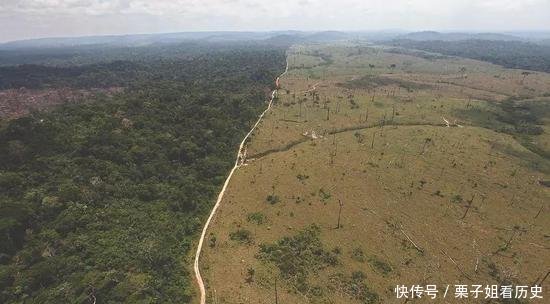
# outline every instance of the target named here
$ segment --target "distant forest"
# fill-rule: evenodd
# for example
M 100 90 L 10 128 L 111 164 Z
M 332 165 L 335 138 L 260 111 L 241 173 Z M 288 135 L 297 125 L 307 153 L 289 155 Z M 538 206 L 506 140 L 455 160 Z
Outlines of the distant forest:
M 124 86 L 125 92 L 79 104 L 67 104 L 54 109 L 9 121 L 0 121 L 0 274 L 0 303 L 94 303 L 166 303 L 188 303 L 193 293 L 193 281 L 189 273 L 189 252 L 233 161 L 239 141 L 262 110 L 275 77 L 285 69 L 285 49 L 257 45 L 252 47 L 234 46 L 200 51 L 181 49 L 170 51 L 183 56 L 146 56 L 137 61 L 128 59 L 71 66 L 65 61 L 62 66 L 23 65 L 0 68 L 0 88 L 36 88 Z
M 217 52 L 231 51 L 238 48 L 242 49 L 275 48 L 288 47 L 291 41 L 280 40 L 274 41 L 217 41 L 213 42 L 192 40 L 181 42 L 147 44 L 140 46 L 104 44 L 78 45 L 62 47 L 58 46 L 29 47 L 17 48 L 8 48 L 0 46 L 0 66 L 10 66 L 26 64 L 32 64 L 62 67 L 70 67 L 93 64 L 103 64 L 115 61 L 136 61 L 149 62 L 161 60 L 181 60 L 194 58 L 202 54 Z
M 537 44 L 515 41 L 475 40 L 445 41 L 438 40 L 424 41 L 402 40 L 394 40 L 388 44 L 400 47 L 421 50 L 445 55 L 456 56 L 485 61 L 500 65 L 509 68 L 523 69 L 546 72 L 550 72 L 550 45 Z
M 219 62 L 220 66 L 212 66 L 213 57 L 217 60 L 224 60 L 211 53 L 204 55 L 198 55 L 190 59 L 170 59 L 146 61 L 118 61 L 75 66 L 59 67 L 30 64 L 4 67 L 0 67 L 0 89 L 15 89 L 23 87 L 30 89 L 59 88 L 76 88 L 81 89 L 119 87 L 138 87 L 144 84 L 169 82 L 184 83 L 192 83 L 199 86 L 214 86 L 222 90 L 226 90 L 245 81 L 267 81 L 266 76 L 262 70 L 254 71 L 249 74 L 240 74 L 244 70 L 248 70 L 247 64 L 255 64 L 246 58 L 247 51 L 241 50 L 241 57 L 234 57 L 233 60 L 240 60 L 232 63 L 237 71 L 227 69 L 226 62 Z M 211 78 L 212 73 L 217 76 Z M 209 66 L 210 70 L 203 67 Z

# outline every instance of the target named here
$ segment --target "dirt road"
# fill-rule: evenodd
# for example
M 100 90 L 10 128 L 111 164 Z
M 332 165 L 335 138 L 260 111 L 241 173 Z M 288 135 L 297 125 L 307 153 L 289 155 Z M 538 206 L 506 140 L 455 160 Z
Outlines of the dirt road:
M 200 304 L 206 304 L 206 292 L 203 280 L 200 271 L 199 262 L 202 249 L 207 230 L 223 198 L 230 180 L 234 173 L 245 161 L 245 146 L 246 142 L 266 114 L 271 108 L 279 87 L 279 81 L 282 76 L 288 72 L 288 60 L 287 58 L 287 64 L 284 72 L 275 80 L 276 88 L 272 93 L 267 107 L 261 114 L 256 122 L 243 139 L 237 152 L 235 163 L 223 185 L 222 189 L 218 195 L 217 200 L 203 228 L 196 251 L 194 263 L 194 271 L 197 283 L 200 290 Z

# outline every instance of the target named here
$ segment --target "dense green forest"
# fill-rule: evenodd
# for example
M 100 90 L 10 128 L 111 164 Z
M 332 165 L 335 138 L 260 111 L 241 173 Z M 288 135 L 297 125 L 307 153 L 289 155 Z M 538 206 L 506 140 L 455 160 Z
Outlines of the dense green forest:
M 234 48 L 237 43 L 231 46 L 201 42 L 190 42 L 183 44 L 157 44 L 141 46 L 109 45 L 98 44 L 69 46 L 65 47 L 36 47 L 16 49 L 2 48 L 0 44 L 0 66 L 9 66 L 25 64 L 36 64 L 41 65 L 70 67 L 79 65 L 96 64 L 120 60 L 130 60 L 135 61 L 139 60 L 150 61 L 158 59 L 188 59 L 200 53 L 205 53 L 209 50 L 215 49 L 219 50 L 223 48 L 228 49 Z
M 0 66 L 0 89 L 19 88 L 23 87 L 33 89 L 64 87 L 85 88 L 123 87 L 136 85 L 148 81 L 192 82 L 211 81 L 217 81 L 216 86 L 228 84 L 233 85 L 237 82 L 241 82 L 243 77 L 251 77 L 258 80 L 266 75 L 258 75 L 258 71 L 249 74 L 243 74 L 232 76 L 233 71 L 222 67 L 218 68 L 211 66 L 215 71 L 203 69 L 202 66 L 211 65 L 212 54 L 225 54 L 233 52 L 237 49 L 242 50 L 259 50 L 271 48 L 280 49 L 284 47 L 246 43 L 237 43 L 222 45 L 206 43 L 202 44 L 178 45 L 160 47 L 147 47 L 130 49 L 110 48 L 98 48 L 98 53 L 89 58 L 80 58 L 79 64 L 72 64 L 75 59 L 71 57 L 65 58 L 56 65 L 30 64 L 24 60 L 21 64 L 5 66 Z M 240 71 L 247 68 L 247 57 L 242 57 L 240 62 L 235 62 L 234 68 Z M 51 50 L 45 50 L 44 61 L 51 61 L 59 58 L 55 54 L 50 54 Z M 99 60 L 98 54 L 105 54 L 102 62 L 83 64 L 89 60 Z M 223 76 L 210 79 L 209 74 L 217 72 L 216 76 Z M 0 57 L 0 63 L 5 63 L 6 58 Z
M 24 65 L 4 67 L 0 67 L 0 89 L 24 88 L 37 89 L 56 87 L 91 88 L 99 88 L 128 86 L 138 81 L 142 81 L 152 76 L 155 71 L 160 71 L 163 67 L 157 64 L 156 68 L 148 64 L 138 63 L 126 61 L 114 61 L 116 62 L 103 63 L 83 66 L 61 67 L 54 67 L 39 65 Z
M 289 46 L 292 41 L 281 39 L 274 41 L 270 40 L 254 41 L 244 39 L 232 41 L 214 41 L 192 40 L 152 43 L 141 45 L 126 44 L 122 41 L 115 44 L 76 44 L 72 46 L 44 46 L 15 48 L 0 44 L 0 66 L 9 66 L 25 64 L 33 64 L 62 67 L 69 67 L 81 65 L 98 64 L 115 61 L 133 61 L 178 60 L 193 58 L 201 54 L 209 53 L 213 50 L 219 51 L 230 51 L 237 48 L 246 49 L 254 49 L 270 47 L 276 48 Z
M 452 56 L 456 56 L 485 61 L 500 65 L 509 68 L 514 68 L 550 72 L 550 46 L 538 44 L 515 41 L 473 40 L 447 41 L 436 40 L 426 41 L 400 40 L 395 40 L 389 43 L 390 45 L 411 49 L 415 49 Z
M 46 112 L 39 112 L 15 120 L 0 122 L 0 277 L 0 303 L 94 303 L 187 303 L 192 295 L 194 282 L 187 271 L 191 262 L 188 254 L 219 189 L 233 161 L 238 143 L 263 108 L 274 78 L 284 70 L 285 57 L 283 48 L 233 46 L 180 57 L 116 61 L 75 66 L 53 67 L 22 65 L 0 69 L 0 88 L 79 87 L 125 86 L 125 92 L 79 104 L 67 104 Z

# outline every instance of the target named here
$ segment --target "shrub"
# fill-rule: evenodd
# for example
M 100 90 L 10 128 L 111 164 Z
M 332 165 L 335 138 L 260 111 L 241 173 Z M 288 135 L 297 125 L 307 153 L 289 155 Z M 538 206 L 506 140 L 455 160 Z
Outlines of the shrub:
M 250 267 L 247 270 L 247 276 L 245 280 L 246 283 L 252 283 L 254 281 L 255 269 Z
M 331 198 L 331 194 L 328 192 L 327 192 L 322 188 L 320 189 L 319 190 L 319 195 L 322 201 L 325 202 L 329 199 Z
M 379 259 L 376 257 L 373 257 L 369 258 L 369 264 L 376 269 L 376 270 L 384 275 L 386 275 L 390 273 L 393 269 L 392 269 L 391 265 L 384 261 Z
M 291 285 L 299 291 L 305 293 L 310 292 L 310 287 L 308 281 L 308 276 L 326 267 L 335 266 L 338 262 L 336 254 L 324 248 L 319 237 L 320 229 L 317 225 L 313 225 L 291 237 L 285 237 L 273 244 L 261 244 L 258 258 L 274 264 L 279 270 L 282 277 L 289 281 Z
M 356 261 L 360 262 L 364 262 L 365 260 L 365 255 L 362 249 L 363 248 L 357 247 L 353 249 L 351 254 L 351 258 Z
M 243 229 L 242 228 L 230 233 L 230 239 L 244 244 L 251 244 L 253 243 L 253 239 L 252 234 L 249 230 Z
M 360 303 L 369 304 L 378 303 L 380 302 L 379 297 L 375 292 L 370 289 L 366 282 L 366 275 L 361 271 L 353 271 L 350 277 L 349 277 L 341 273 L 334 274 L 330 276 L 330 281 L 333 288 L 348 296 L 349 298 L 360 301 Z
M 263 213 L 259 212 L 254 212 L 256 213 L 249 213 L 247 217 L 248 222 L 251 222 L 256 224 L 259 225 L 263 224 L 267 219 L 265 215 Z
M 215 235 L 211 234 L 209 241 L 209 246 L 210 248 L 214 248 L 216 245 L 217 239 Z
M 458 203 L 464 202 L 463 201 L 463 197 L 461 195 L 457 194 L 456 194 L 451 197 L 451 202 L 459 204 Z
M 267 202 L 273 205 L 278 203 L 280 202 L 280 198 L 276 195 L 268 195 L 266 199 Z
M 309 176 L 307 175 L 301 174 L 299 174 L 296 176 L 298 180 L 302 181 L 302 182 L 309 178 Z

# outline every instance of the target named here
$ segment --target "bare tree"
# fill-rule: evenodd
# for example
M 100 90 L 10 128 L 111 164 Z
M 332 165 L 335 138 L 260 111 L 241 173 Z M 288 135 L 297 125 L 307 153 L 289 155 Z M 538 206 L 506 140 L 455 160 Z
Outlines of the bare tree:
M 275 278 L 275 282 L 274 286 L 275 288 L 274 287 L 275 291 L 275 304 L 278 304 L 278 297 L 277 282 L 277 278 Z
M 461 219 L 462 220 L 464 220 L 466 217 L 468 213 L 472 206 L 475 196 L 475 193 L 469 201 L 468 199 L 468 205 L 466 207 L 465 213 L 463 215 Z
M 541 279 L 540 283 L 537 284 L 537 286 L 542 286 L 542 285 L 547 278 L 549 277 L 550 273 L 550 271 L 548 271 L 545 276 Z
M 432 142 L 432 139 L 430 138 L 425 138 L 422 150 L 420 154 L 424 154 L 425 153 L 425 149 L 428 143 Z
M 337 227 L 335 228 L 339 229 L 341 227 L 340 222 L 341 218 L 341 214 L 343 206 L 343 203 L 340 199 L 339 202 L 339 211 L 338 216 Z

